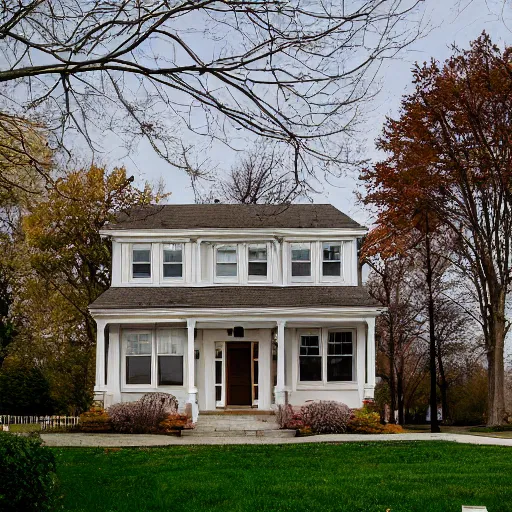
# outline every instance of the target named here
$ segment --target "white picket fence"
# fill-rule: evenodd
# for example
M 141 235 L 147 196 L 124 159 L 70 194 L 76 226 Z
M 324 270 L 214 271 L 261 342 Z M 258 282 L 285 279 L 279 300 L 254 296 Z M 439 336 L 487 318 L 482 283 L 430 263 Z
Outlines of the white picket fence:
M 44 430 L 61 427 L 69 427 L 77 425 L 79 422 L 79 416 L 26 416 L 4 415 L 0 415 L 0 425 L 2 425 L 2 429 L 9 430 L 3 426 L 16 425 L 35 424 L 39 424 L 42 430 Z

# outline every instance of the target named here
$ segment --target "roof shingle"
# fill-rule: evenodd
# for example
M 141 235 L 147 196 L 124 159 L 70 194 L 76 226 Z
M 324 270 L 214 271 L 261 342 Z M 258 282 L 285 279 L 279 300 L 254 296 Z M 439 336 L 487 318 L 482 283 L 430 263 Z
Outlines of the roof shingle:
M 313 286 L 282 287 L 268 286 L 212 286 L 210 287 L 113 287 L 108 289 L 90 305 L 90 309 L 128 309 L 151 308 L 255 308 L 268 307 L 272 308 L 285 307 L 322 307 L 365 306 L 373 307 L 381 305 L 368 294 L 366 287 L 360 286 L 331 286 L 327 287 Z
M 330 204 L 297 204 L 279 205 L 239 204 L 185 204 L 183 205 L 152 205 L 133 209 L 126 213 L 120 214 L 117 221 L 105 226 L 104 230 L 149 229 L 208 229 L 225 228 L 240 229 L 263 228 L 364 228 L 362 226 Z

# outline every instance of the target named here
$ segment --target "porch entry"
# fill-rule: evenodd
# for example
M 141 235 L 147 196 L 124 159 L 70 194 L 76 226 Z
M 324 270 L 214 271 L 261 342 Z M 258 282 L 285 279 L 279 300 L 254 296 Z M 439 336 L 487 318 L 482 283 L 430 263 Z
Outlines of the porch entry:
M 226 342 L 226 406 L 256 406 L 258 398 L 258 342 Z

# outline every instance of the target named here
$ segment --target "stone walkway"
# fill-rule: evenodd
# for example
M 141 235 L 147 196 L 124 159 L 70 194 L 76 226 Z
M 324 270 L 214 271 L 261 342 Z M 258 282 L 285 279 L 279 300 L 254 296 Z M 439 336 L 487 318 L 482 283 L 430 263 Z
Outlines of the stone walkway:
M 439 434 L 421 433 L 360 435 L 356 434 L 336 434 L 289 438 L 239 437 L 180 437 L 157 435 L 95 434 L 75 433 L 77 434 L 42 434 L 41 438 L 47 446 L 58 447 L 146 447 L 192 445 L 222 445 L 287 444 L 320 443 L 359 442 L 377 441 L 381 442 L 400 441 L 448 441 L 467 444 L 486 445 L 512 446 L 512 439 L 507 439 L 457 434 Z

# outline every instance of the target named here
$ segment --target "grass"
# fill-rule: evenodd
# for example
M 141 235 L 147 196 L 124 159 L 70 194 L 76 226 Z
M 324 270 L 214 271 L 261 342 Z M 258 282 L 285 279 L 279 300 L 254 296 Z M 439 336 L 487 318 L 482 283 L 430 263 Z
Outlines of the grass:
M 189 446 L 137 449 L 58 448 L 54 450 L 57 459 L 63 510 L 72 511 L 171 511 L 175 512 L 214 511 L 289 511 L 386 512 L 387 508 L 394 512 L 460 512 L 462 505 L 486 505 L 490 512 L 510 512 L 512 500 L 512 451 L 508 447 L 476 446 L 436 442 L 406 442 L 368 443 L 339 444 L 219 446 Z
M 13 433 L 26 433 L 39 431 L 42 429 L 41 428 L 40 424 L 20 424 L 16 425 L 10 425 L 9 427 L 9 431 Z

